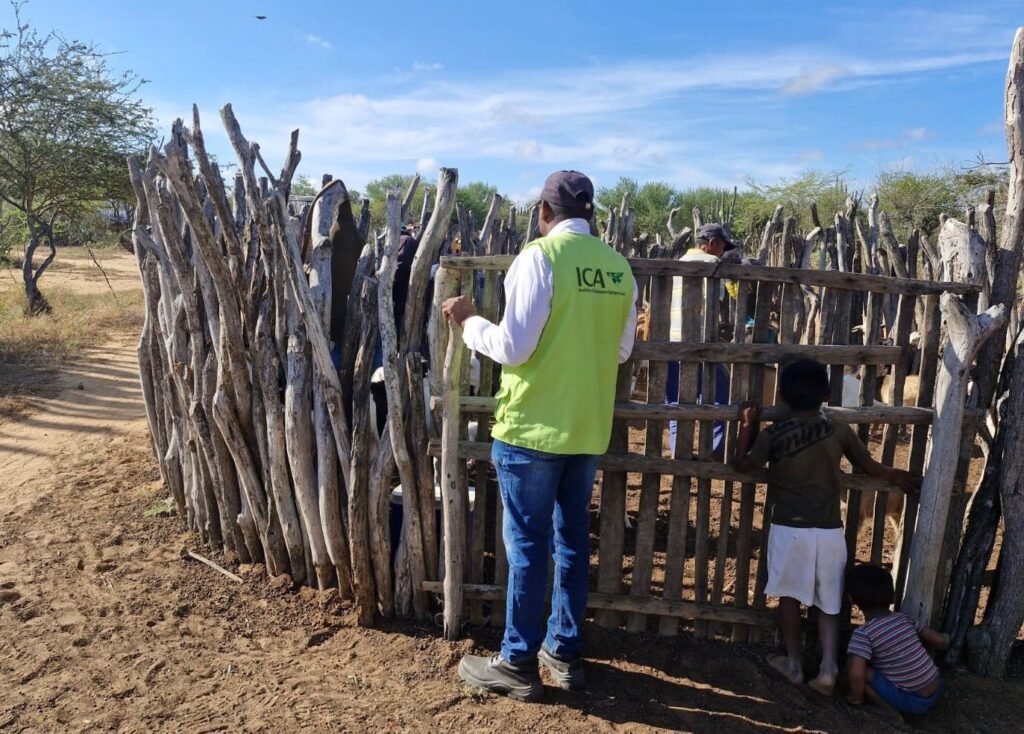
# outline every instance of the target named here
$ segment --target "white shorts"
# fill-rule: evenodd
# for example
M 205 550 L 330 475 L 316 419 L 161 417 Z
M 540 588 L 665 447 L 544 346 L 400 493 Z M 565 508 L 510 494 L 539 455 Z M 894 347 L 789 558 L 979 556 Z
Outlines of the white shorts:
M 796 598 L 804 605 L 817 607 L 825 614 L 839 614 L 841 606 L 847 553 L 843 529 L 797 528 L 779 525 L 772 525 L 769 532 L 768 555 L 768 580 L 765 592 L 767 596 Z

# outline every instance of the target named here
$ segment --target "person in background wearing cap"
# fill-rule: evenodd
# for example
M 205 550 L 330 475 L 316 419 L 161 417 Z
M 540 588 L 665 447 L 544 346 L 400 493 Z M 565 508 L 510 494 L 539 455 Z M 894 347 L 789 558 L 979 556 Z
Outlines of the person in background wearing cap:
M 726 252 L 730 252 L 738 249 L 728 235 L 723 225 L 716 223 L 707 223 L 698 228 L 695 239 L 695 246 L 687 251 L 680 259 L 685 262 L 705 262 L 716 263 L 720 261 Z
M 540 196 L 539 238 L 526 245 L 508 270 L 504 283 L 507 307 L 498 325 L 477 316 L 471 302 L 462 296 L 443 303 L 443 311 L 450 322 L 462 326 L 465 345 L 503 365 L 496 407 L 492 458 L 497 471 L 504 510 L 503 536 L 509 564 L 505 631 L 500 654 L 490 657 L 465 655 L 459 665 L 459 676 L 470 685 L 521 700 L 537 700 L 543 692 L 538 665 L 545 666 L 562 689 L 579 689 L 584 685 L 581 630 L 585 615 L 590 563 L 589 509 L 599 456 L 606 452 L 610 439 L 618 365 L 628 360 L 635 338 L 637 288 L 627 260 L 591 233 L 594 191 L 592 181 L 577 171 L 558 171 L 547 178 Z M 555 569 L 550 614 L 545 631 L 543 616 L 548 566 L 553 552 Z
M 703 262 L 715 264 L 738 255 L 739 251 L 722 225 L 717 223 L 708 223 L 698 228 L 694 247 L 686 251 L 680 259 L 683 262 Z M 680 341 L 682 337 L 682 278 L 677 277 L 673 279 L 670 319 L 670 341 Z M 715 370 L 714 404 L 729 404 L 729 373 L 722 364 L 716 364 Z M 670 362 L 667 367 L 666 394 L 666 404 L 677 404 L 679 399 L 680 362 Z M 714 455 L 720 457 L 724 451 L 725 424 L 716 421 L 713 426 L 712 450 Z M 677 431 L 677 421 L 669 421 L 670 449 L 674 457 Z M 725 286 L 731 297 L 736 298 L 738 294 L 738 284 L 729 281 Z M 698 398 L 702 398 L 702 374 L 698 376 Z M 687 459 L 691 455 L 690 447 L 685 447 L 683 457 Z

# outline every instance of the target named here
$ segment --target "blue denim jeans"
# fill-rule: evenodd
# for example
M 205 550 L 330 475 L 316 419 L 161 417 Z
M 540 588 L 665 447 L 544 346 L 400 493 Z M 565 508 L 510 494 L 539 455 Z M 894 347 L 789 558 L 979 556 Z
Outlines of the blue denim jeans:
M 558 455 L 517 447 L 495 440 L 492 452 L 504 508 L 503 535 L 509 566 L 506 606 L 506 626 L 501 651 L 503 658 L 514 664 L 534 659 L 542 646 L 557 658 L 568 660 L 580 654 L 582 643 L 581 629 L 585 614 L 589 582 L 589 507 L 597 466 L 597 457 L 589 455 Z M 550 615 L 545 636 L 543 616 L 549 558 L 554 555 L 554 578 Z
M 880 697 L 901 713 L 917 715 L 925 713 L 933 707 L 937 702 L 942 690 L 941 681 L 939 686 L 933 694 L 926 698 L 912 692 L 903 690 L 895 685 L 875 667 L 870 685 Z

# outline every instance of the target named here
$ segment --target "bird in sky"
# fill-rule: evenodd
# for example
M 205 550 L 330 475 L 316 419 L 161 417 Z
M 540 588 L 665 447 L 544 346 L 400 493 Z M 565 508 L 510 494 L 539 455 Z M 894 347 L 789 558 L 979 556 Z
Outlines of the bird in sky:
M 263 15 L 256 15 L 255 18 L 262 21 L 263 20 L 267 19 L 267 16 Z

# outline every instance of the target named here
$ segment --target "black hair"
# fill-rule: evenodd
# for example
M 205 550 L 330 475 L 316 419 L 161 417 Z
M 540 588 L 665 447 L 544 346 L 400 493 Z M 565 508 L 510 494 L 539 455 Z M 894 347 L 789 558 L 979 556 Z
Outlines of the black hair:
M 828 397 L 830 390 L 828 373 L 826 367 L 817 361 L 809 359 L 799 359 L 789 364 L 783 369 L 780 380 L 781 397 L 790 408 L 797 411 L 806 411 L 817 410 Z
M 549 202 L 545 202 L 549 207 L 553 215 L 555 221 L 562 221 L 568 219 L 577 218 L 584 219 L 589 221 L 593 215 L 593 204 L 585 204 L 569 207 Z
M 892 605 L 895 596 L 893 579 L 891 573 L 883 567 L 876 565 L 863 563 L 858 564 L 847 570 L 845 577 L 845 591 L 862 611 L 874 611 L 887 610 Z

